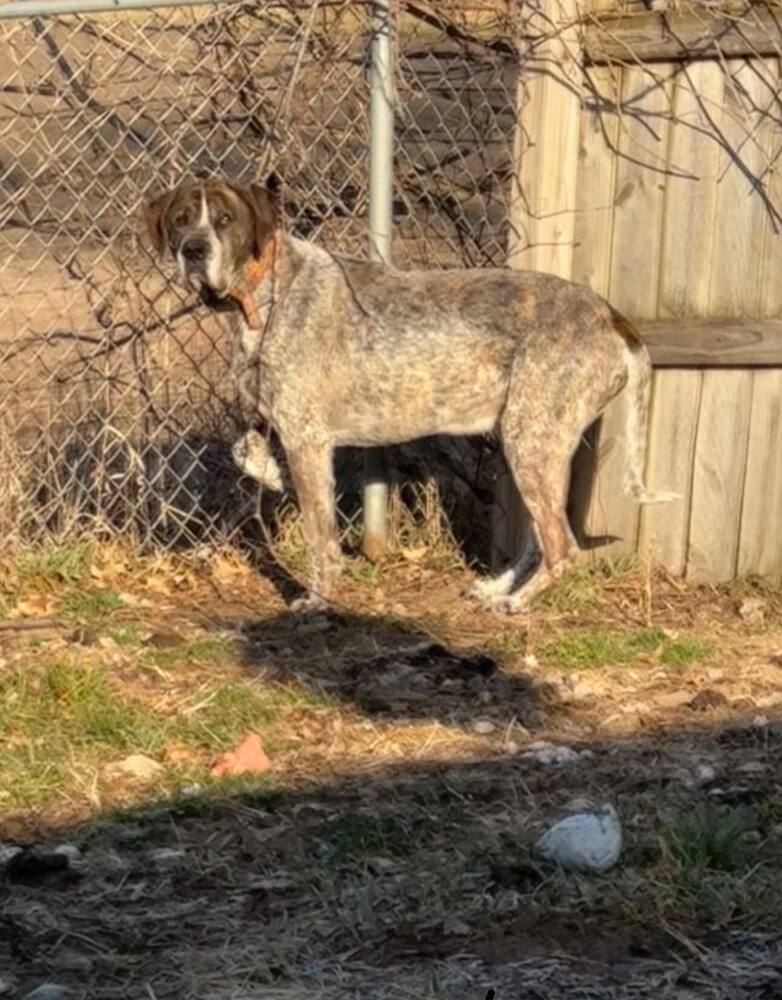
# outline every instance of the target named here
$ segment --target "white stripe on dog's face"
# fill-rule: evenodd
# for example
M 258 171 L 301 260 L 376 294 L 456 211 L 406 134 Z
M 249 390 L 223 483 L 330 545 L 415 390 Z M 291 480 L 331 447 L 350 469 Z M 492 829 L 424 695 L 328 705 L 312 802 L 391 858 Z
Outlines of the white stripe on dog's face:
M 176 252 L 176 259 L 182 281 L 187 284 L 195 269 L 186 260 L 183 252 L 183 248 L 186 242 L 194 237 L 199 237 L 204 240 L 207 246 L 207 251 L 202 265 L 203 275 L 209 286 L 218 291 L 222 291 L 224 283 L 222 274 L 223 254 L 223 249 L 214 227 L 210 220 L 209 206 L 206 191 L 203 187 L 200 193 L 200 211 L 194 227 L 186 232 Z
M 221 290 L 222 266 L 222 245 L 209 218 L 209 207 L 205 189 L 201 191 L 201 212 L 199 220 L 199 228 L 203 228 L 206 234 L 209 248 L 206 260 L 206 277 L 209 284 L 213 289 Z

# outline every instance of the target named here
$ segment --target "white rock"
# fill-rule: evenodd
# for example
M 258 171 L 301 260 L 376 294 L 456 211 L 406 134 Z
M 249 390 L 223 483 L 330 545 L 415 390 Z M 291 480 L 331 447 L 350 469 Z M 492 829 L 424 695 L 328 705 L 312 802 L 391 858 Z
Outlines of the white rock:
M 622 831 L 618 815 L 610 803 L 591 811 L 570 815 L 553 826 L 538 839 L 535 845 L 537 851 L 545 858 L 565 870 L 588 872 L 605 872 L 615 865 L 619 858 L 622 847 Z
M 557 765 L 576 761 L 581 758 L 581 754 L 566 746 L 559 746 L 543 741 L 534 741 L 523 755 L 523 757 L 544 765 Z
M 44 983 L 34 989 L 25 995 L 24 1000 L 63 1000 L 71 993 L 68 989 L 56 983 Z
M 5 867 L 11 860 L 22 852 L 22 848 L 18 846 L 14 845 L 0 844 L 0 868 Z
M 701 763 L 696 766 L 695 771 L 695 775 L 698 783 L 703 784 L 709 783 L 715 779 L 716 773 L 715 768 L 708 764 Z
M 493 733 L 496 729 L 496 725 L 489 720 L 483 719 L 479 719 L 474 722 L 472 728 L 477 734 L 486 735 Z
M 78 847 L 69 843 L 63 843 L 55 847 L 52 852 L 53 854 L 63 856 L 71 863 L 80 861 L 82 858 L 82 854 Z

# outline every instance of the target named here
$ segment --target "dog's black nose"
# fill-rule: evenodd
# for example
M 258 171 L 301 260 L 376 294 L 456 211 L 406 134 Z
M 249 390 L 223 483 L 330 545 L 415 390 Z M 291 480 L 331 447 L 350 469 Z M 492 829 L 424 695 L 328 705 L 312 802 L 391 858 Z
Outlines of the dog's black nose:
M 181 251 L 184 258 L 190 262 L 198 262 L 203 261 L 207 254 L 208 248 L 206 241 L 200 238 L 193 238 L 186 241 L 182 246 Z

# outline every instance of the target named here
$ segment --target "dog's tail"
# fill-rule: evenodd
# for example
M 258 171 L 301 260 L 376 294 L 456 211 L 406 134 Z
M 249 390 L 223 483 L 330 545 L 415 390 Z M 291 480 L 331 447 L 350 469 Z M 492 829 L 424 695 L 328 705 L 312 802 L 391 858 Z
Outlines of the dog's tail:
M 626 453 L 624 491 L 628 497 L 642 504 L 657 504 L 681 499 L 679 494 L 669 491 L 650 492 L 645 486 L 644 475 L 648 418 L 651 390 L 652 367 L 648 352 L 637 330 L 624 316 L 612 309 L 616 329 L 625 342 L 627 355 L 627 366 Z

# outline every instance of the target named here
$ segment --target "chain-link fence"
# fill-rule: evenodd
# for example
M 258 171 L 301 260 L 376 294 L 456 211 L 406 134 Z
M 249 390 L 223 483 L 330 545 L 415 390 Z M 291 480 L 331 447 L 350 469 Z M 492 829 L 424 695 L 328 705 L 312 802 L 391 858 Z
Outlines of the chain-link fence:
M 228 373 L 225 333 L 205 311 L 163 278 L 140 239 L 139 210 L 147 197 L 192 172 L 225 174 L 237 182 L 261 180 L 272 165 L 283 178 L 287 227 L 336 251 L 362 256 L 367 253 L 370 7 L 354 0 L 287 0 L 276 3 L 233 3 L 5 18 L 0 21 L 0 241 L 0 515 L 3 537 L 33 540 L 72 529 L 129 533 L 168 544 L 230 536 L 257 523 L 258 489 L 237 477 L 228 451 L 241 426 Z M 413 4 L 396 6 L 394 260 L 403 265 L 498 264 L 505 263 L 515 117 L 515 48 L 497 41 L 511 30 L 488 13 L 463 31 Z M 483 445 L 433 443 L 426 452 L 429 471 L 446 470 L 454 515 L 469 523 L 490 501 L 491 462 Z M 421 447 L 394 450 L 389 456 L 393 478 L 421 483 Z M 340 459 L 344 514 L 355 515 L 360 461 L 350 452 Z M 418 515 L 432 517 L 431 497 L 418 504 Z

